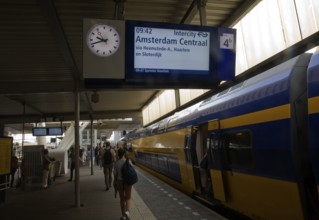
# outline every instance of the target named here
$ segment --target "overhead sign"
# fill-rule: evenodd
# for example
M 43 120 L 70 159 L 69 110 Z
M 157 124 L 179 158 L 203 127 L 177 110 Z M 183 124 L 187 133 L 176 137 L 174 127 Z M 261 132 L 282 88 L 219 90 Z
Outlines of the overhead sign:
M 205 26 L 186 25 L 135 21 L 126 21 L 126 82 L 146 82 L 157 87 L 192 87 L 211 88 L 217 86 L 221 80 L 233 80 L 235 76 L 235 48 L 236 30 L 225 28 L 217 28 Z
M 33 129 L 32 127 L 32 132 L 33 136 L 62 136 L 63 134 L 63 127 L 34 127 Z
M 136 72 L 154 72 L 167 73 L 175 71 L 179 71 L 185 73 L 197 71 L 199 73 L 203 72 L 204 73 L 209 71 L 210 34 L 210 32 L 186 30 L 167 29 L 144 27 L 134 27 L 134 68 Z
M 121 86 L 137 86 L 155 88 L 211 88 L 215 87 L 223 80 L 233 80 L 235 77 L 235 59 L 236 37 L 236 30 L 227 28 L 219 28 L 204 26 L 174 24 L 170 23 L 163 23 L 136 21 L 125 21 L 125 39 L 121 36 L 120 41 L 125 43 L 125 76 L 121 82 Z M 99 46 L 99 50 L 93 50 L 92 57 L 100 60 L 104 59 L 107 60 L 116 52 L 110 51 L 110 56 L 103 57 L 95 55 L 108 50 L 102 48 L 100 44 L 104 45 L 107 48 L 108 37 L 103 37 L 102 35 L 97 37 L 91 37 L 92 41 L 84 44 L 94 47 Z M 108 81 L 100 79 L 108 79 L 109 72 L 105 71 L 105 77 L 99 77 L 104 75 L 103 74 L 98 77 L 90 77 L 89 74 L 85 75 L 87 85 L 101 87 Z M 112 21 L 106 21 L 107 27 L 112 27 Z M 100 32 L 91 29 L 90 32 L 95 34 Z M 115 32 L 113 29 L 109 32 Z

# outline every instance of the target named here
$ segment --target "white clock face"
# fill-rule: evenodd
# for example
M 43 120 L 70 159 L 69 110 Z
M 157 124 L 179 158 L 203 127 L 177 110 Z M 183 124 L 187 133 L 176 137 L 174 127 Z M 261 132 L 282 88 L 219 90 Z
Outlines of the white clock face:
M 92 27 L 89 31 L 87 35 L 87 45 L 91 52 L 96 55 L 102 57 L 107 57 L 113 55 L 118 49 L 120 45 L 120 38 L 118 33 L 115 28 L 112 27 L 104 24 L 97 24 Z

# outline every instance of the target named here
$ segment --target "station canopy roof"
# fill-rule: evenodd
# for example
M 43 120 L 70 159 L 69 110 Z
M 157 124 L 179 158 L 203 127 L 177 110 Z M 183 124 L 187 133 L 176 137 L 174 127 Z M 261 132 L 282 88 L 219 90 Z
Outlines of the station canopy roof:
M 157 89 L 136 89 L 132 88 L 102 89 L 98 90 L 99 100 L 96 104 L 91 101 L 94 90 L 85 88 L 82 75 L 83 61 L 83 18 L 138 20 L 142 21 L 192 24 L 197 25 L 205 25 L 219 27 L 230 27 L 255 6 L 260 1 L 247 0 L 142 0 L 15 0 L 1 0 L 0 5 L 0 119 L 0 124 L 5 124 L 63 121 L 74 120 L 75 104 L 75 93 L 77 82 L 79 82 L 80 100 L 80 120 L 101 119 L 133 118 L 131 122 L 124 120 L 117 122 L 113 121 L 108 128 L 116 130 L 122 124 L 122 130 L 127 125 L 141 123 L 141 109 L 161 90 Z M 200 8 L 203 13 L 201 18 L 199 14 Z

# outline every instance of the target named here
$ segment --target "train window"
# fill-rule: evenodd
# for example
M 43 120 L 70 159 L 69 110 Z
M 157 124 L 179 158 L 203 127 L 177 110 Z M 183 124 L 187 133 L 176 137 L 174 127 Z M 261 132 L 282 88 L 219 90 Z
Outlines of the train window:
M 209 136 L 211 137 L 207 139 L 207 148 L 216 149 L 218 148 L 218 138 L 216 133 L 213 133 Z
M 246 169 L 252 169 L 253 167 L 253 161 L 251 139 L 251 133 L 248 131 L 239 131 L 237 132 L 225 133 L 222 138 L 223 144 L 223 148 L 225 152 L 228 163 L 231 168 Z
M 124 148 L 127 150 L 125 151 L 132 152 L 133 152 L 132 145 L 132 143 L 130 142 L 126 142 L 125 144 L 124 142 Z
M 186 135 L 185 137 L 184 144 L 184 150 L 186 158 L 186 162 L 188 163 L 192 163 L 191 150 L 191 137 L 190 135 Z

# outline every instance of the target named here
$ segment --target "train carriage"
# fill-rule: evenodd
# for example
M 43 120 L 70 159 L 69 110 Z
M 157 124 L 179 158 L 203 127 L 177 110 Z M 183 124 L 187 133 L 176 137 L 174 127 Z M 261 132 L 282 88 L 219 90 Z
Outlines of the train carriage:
M 133 134 L 127 136 L 132 145 L 136 163 L 145 169 L 177 188 L 187 193 L 198 197 L 212 204 L 219 204 L 255 219 L 319 219 L 318 211 L 319 207 L 317 188 L 319 176 L 318 165 L 318 125 L 318 102 L 319 54 L 314 55 L 306 53 L 292 59 L 252 78 L 240 83 L 164 120 Z M 309 84 L 309 106 L 307 97 L 308 81 L 309 77 L 313 78 Z M 308 71 L 309 62 L 313 68 Z M 318 180 L 316 185 L 314 172 Z M 308 149 L 312 151 L 311 156 Z

